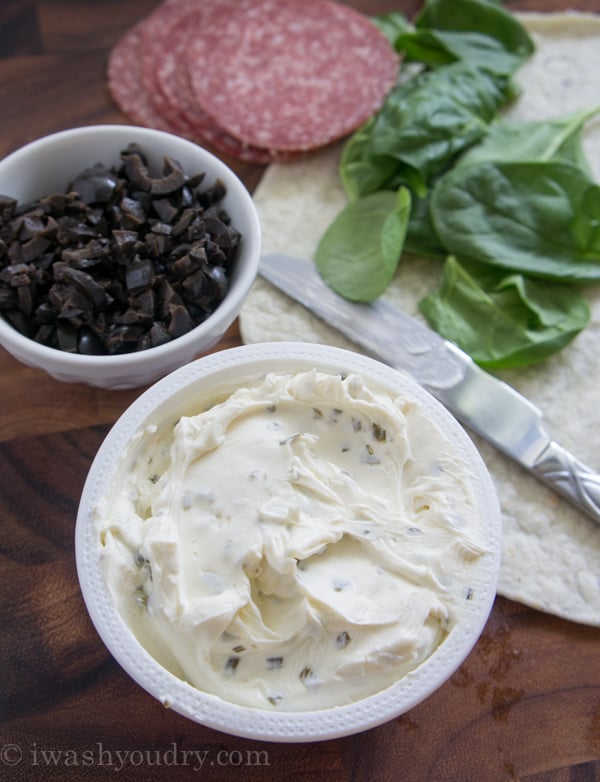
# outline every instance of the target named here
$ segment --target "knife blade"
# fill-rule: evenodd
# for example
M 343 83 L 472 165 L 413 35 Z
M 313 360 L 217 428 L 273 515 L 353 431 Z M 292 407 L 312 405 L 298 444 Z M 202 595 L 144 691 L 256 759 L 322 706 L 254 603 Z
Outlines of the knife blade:
M 466 353 L 421 322 L 383 299 L 367 304 L 346 301 L 325 284 L 313 262 L 283 254 L 263 254 L 259 267 L 259 274 L 281 291 L 304 306 L 329 325 L 334 327 L 371 356 L 409 374 L 444 405 L 462 424 L 488 441 L 566 499 L 600 525 L 600 476 L 551 438 L 544 429 L 542 411 L 514 388 L 480 368 Z

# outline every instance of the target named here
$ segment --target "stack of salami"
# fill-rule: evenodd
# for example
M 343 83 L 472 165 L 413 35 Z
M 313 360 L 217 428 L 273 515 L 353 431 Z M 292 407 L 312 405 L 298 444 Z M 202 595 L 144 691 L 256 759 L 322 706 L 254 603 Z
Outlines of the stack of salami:
M 398 59 L 385 37 L 371 21 L 350 7 L 326 0 L 167 0 L 125 33 L 110 53 L 108 65 L 109 90 L 121 110 L 135 123 L 172 132 L 210 146 L 226 155 L 257 164 L 292 159 L 345 137 L 368 119 L 380 106 L 397 78 Z

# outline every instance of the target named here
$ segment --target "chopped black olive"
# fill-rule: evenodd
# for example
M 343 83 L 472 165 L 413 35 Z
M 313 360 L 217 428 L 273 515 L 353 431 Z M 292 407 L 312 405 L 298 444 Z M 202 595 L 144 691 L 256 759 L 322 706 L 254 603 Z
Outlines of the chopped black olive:
M 151 262 L 148 260 L 135 259 L 128 267 L 125 273 L 125 284 L 128 291 L 133 293 L 151 286 L 154 280 L 154 271 Z
M 77 335 L 77 329 L 68 322 L 58 321 L 56 329 L 58 342 L 60 349 L 65 352 L 75 353 L 77 350 L 77 344 L 78 340 Z
M 170 320 L 167 331 L 172 338 L 175 338 L 184 334 L 191 330 L 193 327 L 193 321 L 187 308 L 182 304 L 172 304 L 169 310 Z
M 379 464 L 382 463 L 370 444 L 365 442 L 364 451 L 361 455 L 360 460 L 366 464 Z
M 346 647 L 350 642 L 351 638 L 347 631 L 343 631 L 335 638 L 335 644 L 338 649 L 342 649 Z
M 275 656 L 273 657 L 268 657 L 266 660 L 266 668 L 271 669 L 282 668 L 284 663 L 284 658 L 280 656 Z
M 178 214 L 178 208 L 167 198 L 158 198 L 153 200 L 152 206 L 157 215 L 166 223 L 171 224 Z
M 79 330 L 78 334 L 77 351 L 79 353 L 87 355 L 102 355 L 106 354 L 106 349 L 101 341 L 90 328 L 86 326 L 82 326 Z
M 8 196 L 4 196 L 0 195 L 0 219 L 4 222 L 9 221 L 14 215 L 17 206 L 17 202 L 15 199 Z
M 111 199 L 118 184 L 118 180 L 113 171 L 110 171 L 100 165 L 98 165 L 93 168 L 84 170 L 73 182 L 70 186 L 69 190 L 76 193 L 83 202 L 87 204 L 98 203 L 106 203 Z
M 376 455 L 374 450 L 371 445 L 367 443 L 364 447 L 364 454 L 361 455 L 361 461 L 367 464 L 380 464 L 380 458 Z
M 110 169 L 100 163 L 83 170 L 62 193 L 52 193 L 33 203 L 18 204 L 14 198 L 0 195 L 0 312 L 16 330 L 50 347 L 92 355 L 132 352 L 163 344 L 191 330 L 215 311 L 227 293 L 241 237 L 221 203 L 227 192 L 221 180 L 202 189 L 205 173 L 187 177 L 179 164 L 165 156 L 158 177 L 150 173 L 146 156 L 134 143 L 121 153 L 121 164 Z
M 305 666 L 300 673 L 299 677 L 301 681 L 304 686 L 308 687 L 316 685 L 316 676 L 313 670 L 309 666 Z
M 135 589 L 135 599 L 140 605 L 147 606 L 148 600 L 148 595 L 145 590 L 143 585 L 138 585 Z
M 295 433 L 284 439 L 279 441 L 279 445 L 283 446 L 289 443 L 291 443 L 298 439 L 301 435 L 299 433 Z
M 172 338 L 163 325 L 164 324 L 154 322 L 148 335 L 148 338 L 150 342 L 150 347 L 157 346 L 168 343 Z
M 387 434 L 385 429 L 379 424 L 373 421 L 372 428 L 372 434 L 375 440 L 382 442 L 385 442 L 387 438 Z
M 74 268 L 62 261 L 54 264 L 54 279 L 59 282 L 71 283 L 89 299 L 96 310 L 104 310 L 112 301 L 111 297 L 107 295 L 106 291 L 103 285 L 95 280 L 93 276 L 86 272 L 80 269 Z
M 49 239 L 38 233 L 22 245 L 22 256 L 24 262 L 28 263 L 37 259 L 48 249 L 51 243 Z
M 240 661 L 240 658 L 236 656 L 232 656 L 227 659 L 225 666 L 224 671 L 227 675 L 232 675 L 237 668 Z

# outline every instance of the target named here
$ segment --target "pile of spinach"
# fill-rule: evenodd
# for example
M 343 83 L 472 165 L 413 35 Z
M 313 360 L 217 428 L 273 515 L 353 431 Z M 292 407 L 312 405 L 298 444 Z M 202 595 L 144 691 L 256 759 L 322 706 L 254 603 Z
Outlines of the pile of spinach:
M 501 118 L 500 110 L 519 95 L 513 74 L 534 51 L 534 44 L 518 19 L 494 0 L 429 0 L 412 25 L 397 11 L 375 20 L 404 59 L 403 72 L 416 71 L 393 88 L 381 110 L 353 135 L 344 146 L 339 173 L 350 202 L 322 235 L 314 260 L 325 282 L 346 299 L 370 302 L 382 294 L 395 274 L 403 252 L 440 259 L 444 263 L 441 288 L 418 304 L 431 326 L 469 353 L 480 365 L 490 368 L 516 367 L 540 361 L 569 343 L 590 321 L 589 305 L 575 285 L 600 281 L 600 187 L 593 180 L 581 143 L 584 124 L 600 107 L 545 121 L 514 122 Z

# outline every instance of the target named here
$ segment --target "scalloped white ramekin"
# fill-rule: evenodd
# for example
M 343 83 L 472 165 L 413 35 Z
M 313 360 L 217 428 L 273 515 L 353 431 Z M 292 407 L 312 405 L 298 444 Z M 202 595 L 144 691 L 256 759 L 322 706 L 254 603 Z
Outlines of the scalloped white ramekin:
M 165 155 L 177 160 L 189 176 L 205 172 L 207 186 L 220 177 L 228 190 L 222 204 L 230 215 L 232 223 L 242 236 L 229 289 L 219 307 L 202 323 L 187 333 L 168 343 L 138 352 L 106 356 L 73 354 L 40 344 L 19 332 L 0 316 L 0 344 L 22 363 L 45 371 L 58 380 L 114 389 L 134 388 L 149 384 L 211 349 L 221 338 L 236 318 L 257 275 L 261 243 L 260 226 L 254 202 L 246 187 L 232 170 L 212 153 L 190 141 L 164 131 L 128 125 L 95 125 L 65 130 L 40 138 L 15 151 L 0 161 L 0 193 L 27 202 L 64 189 L 81 171 L 99 162 L 109 166 L 119 164 L 119 153 L 131 143 L 137 143 L 147 155 L 151 164 L 158 165 Z
M 479 638 L 493 604 L 500 567 L 501 521 L 497 498 L 492 482 L 475 446 L 458 422 L 431 396 L 407 376 L 383 364 L 353 352 L 315 344 L 277 342 L 235 348 L 205 356 L 168 375 L 142 394 L 125 412 L 107 435 L 92 465 L 83 490 L 76 524 L 76 551 L 78 575 L 84 599 L 96 629 L 113 656 L 133 679 L 163 704 L 204 725 L 241 737 L 280 742 L 304 742 L 329 739 L 363 731 L 397 717 L 417 705 L 442 685 L 463 662 Z M 468 582 L 474 586 L 473 598 L 465 603 L 465 612 L 438 648 L 420 666 L 384 690 L 349 705 L 302 712 L 275 712 L 238 706 L 201 691 L 170 673 L 146 652 L 117 611 L 105 584 L 101 567 L 100 546 L 93 510 L 115 479 L 119 461 L 137 432 L 190 412 L 199 398 L 231 391 L 269 372 L 297 372 L 314 368 L 335 373 L 360 373 L 367 383 L 416 399 L 451 442 L 458 456 L 466 462 L 472 481 L 486 552 L 471 569 Z

